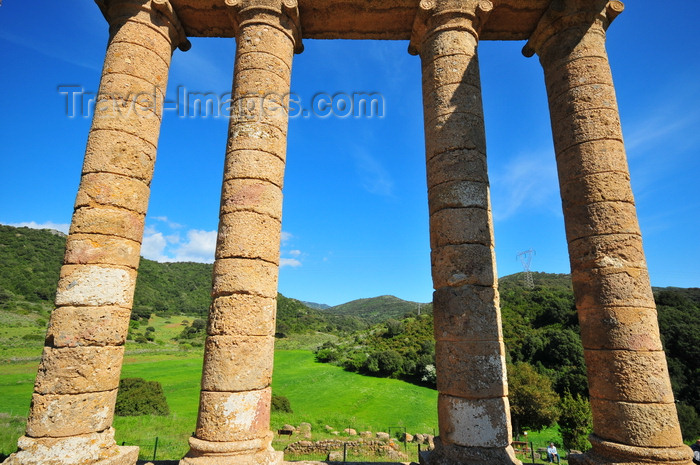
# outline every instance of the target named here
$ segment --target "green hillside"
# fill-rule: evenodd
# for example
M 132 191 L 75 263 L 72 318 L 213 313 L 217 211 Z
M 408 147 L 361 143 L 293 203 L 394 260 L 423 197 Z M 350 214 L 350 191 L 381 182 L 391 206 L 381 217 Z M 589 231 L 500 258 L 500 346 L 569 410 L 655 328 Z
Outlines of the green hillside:
M 432 313 L 432 303 L 427 304 L 407 301 L 401 299 L 394 296 L 386 295 L 379 297 L 360 299 L 336 306 L 324 309 L 323 313 L 341 316 L 357 317 L 369 324 L 373 324 L 380 323 L 392 318 L 402 318 L 409 314 L 418 314 L 419 305 L 422 313 Z

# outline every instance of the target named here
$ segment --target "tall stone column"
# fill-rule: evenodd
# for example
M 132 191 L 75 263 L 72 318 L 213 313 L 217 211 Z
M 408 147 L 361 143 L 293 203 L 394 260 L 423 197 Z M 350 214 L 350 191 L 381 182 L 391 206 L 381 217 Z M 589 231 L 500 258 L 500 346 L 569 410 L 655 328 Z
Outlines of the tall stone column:
M 474 464 L 518 464 L 512 450 L 504 348 L 502 336 L 486 158 L 486 146 L 477 49 L 479 31 L 492 8 L 490 1 L 465 1 L 423 0 L 420 4 L 409 52 L 420 55 L 422 64 L 423 93 L 433 282 L 438 400 L 439 435 L 435 450 L 421 457 L 421 463 L 433 465 Z
M 204 360 L 198 421 L 195 436 L 190 439 L 190 451 L 180 464 L 253 465 L 277 464 L 282 461 L 282 452 L 275 452 L 271 446 L 270 415 L 277 286 L 281 230 L 282 190 L 285 162 L 288 119 L 287 107 L 293 54 L 301 51 L 301 40 L 296 3 L 252 0 L 238 2 L 229 1 L 229 11 L 236 27 L 236 53 L 232 97 L 233 103 L 229 132 L 221 200 L 219 228 L 213 276 L 213 301 L 210 310 Z
M 590 439 L 594 448 L 571 463 L 690 464 L 690 450 L 683 445 L 665 358 L 660 340 L 655 305 L 648 275 L 630 182 L 615 93 L 605 46 L 607 26 L 624 9 L 621 2 L 602 0 L 566 0 L 553 2 L 523 51 L 527 57 L 537 53 L 543 66 L 549 101 L 573 283 L 587 368 L 594 429 Z
M 92 125 L 88 139 L 82 174 L 55 301 L 56 307 L 51 316 L 41 363 L 37 374 L 25 436 L 18 440 L 19 450 L 3 463 L 14 464 L 135 464 L 138 454 L 138 447 L 116 447 L 112 421 L 139 260 L 140 249 L 160 126 L 163 101 L 173 47 L 190 48 L 174 12 L 167 1 L 113 0 L 100 5 L 110 24 L 110 35 Z

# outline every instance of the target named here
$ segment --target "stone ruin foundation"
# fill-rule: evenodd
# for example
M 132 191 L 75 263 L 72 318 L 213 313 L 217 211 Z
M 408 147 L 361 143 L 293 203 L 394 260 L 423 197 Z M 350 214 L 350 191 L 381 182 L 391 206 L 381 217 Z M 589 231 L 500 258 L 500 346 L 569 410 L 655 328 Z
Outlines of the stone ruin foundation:
M 683 445 L 658 327 L 629 177 L 613 83 L 605 47 L 606 30 L 624 6 L 616 0 L 244 0 L 96 0 L 111 28 L 99 91 L 101 96 L 154 95 L 150 100 L 130 101 L 134 111 L 116 114 L 118 105 L 98 105 L 93 119 L 55 303 L 36 380 L 26 431 L 5 465 L 134 465 L 139 448 L 116 446 L 112 421 L 135 283 L 170 62 L 174 49 L 188 50 L 188 37 L 236 37 L 233 85 L 233 111 L 229 129 L 209 320 L 197 427 L 182 465 L 280 465 L 283 453 L 272 450 L 269 420 L 287 120 L 285 104 L 294 54 L 303 52 L 302 39 L 373 39 L 410 40 L 409 53 L 420 56 L 422 72 L 438 385 L 439 434 L 434 450 L 420 457 L 425 465 L 488 464 L 519 464 L 513 453 L 496 269 L 478 60 L 478 40 L 527 40 L 523 54 L 540 58 L 547 88 L 574 289 L 588 372 L 594 427 L 591 451 L 571 459 L 571 464 L 691 464 L 690 450 Z

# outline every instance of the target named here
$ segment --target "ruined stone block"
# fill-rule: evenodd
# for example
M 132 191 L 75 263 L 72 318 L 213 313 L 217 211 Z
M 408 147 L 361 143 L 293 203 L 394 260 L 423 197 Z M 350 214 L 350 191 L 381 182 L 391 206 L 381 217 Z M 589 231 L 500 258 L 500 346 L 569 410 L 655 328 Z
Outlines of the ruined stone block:
M 112 422 L 117 391 L 116 390 L 89 393 L 57 395 L 52 394 L 48 395 L 33 394 L 26 431 L 26 435 L 34 438 L 43 437 L 66 437 L 103 431 L 111 426 Z
M 272 376 L 274 347 L 274 337 L 266 336 L 223 336 L 210 336 L 206 339 L 203 371 L 202 378 L 202 387 L 203 391 L 236 392 L 264 389 L 270 385 Z
M 75 204 L 75 208 L 84 207 L 92 207 L 107 206 L 121 208 L 133 211 L 139 214 L 145 215 L 147 210 L 150 191 L 149 186 L 143 181 L 135 178 L 109 173 L 86 173 L 82 177 Z
M 563 201 L 564 208 L 579 206 L 600 202 L 613 202 L 617 201 L 622 202 L 634 203 L 634 199 L 628 174 L 620 172 L 606 172 L 602 173 L 596 173 L 569 180 L 561 184 L 561 194 Z
M 226 296 L 217 297 L 212 304 L 209 314 L 208 325 L 208 335 L 251 336 L 273 336 L 275 331 L 276 299 L 248 294 L 235 294 Z
M 89 135 L 83 165 L 83 174 L 97 172 L 110 172 L 143 180 L 149 186 L 153 172 L 156 154 L 156 149 L 154 145 L 134 135 L 118 130 L 92 130 Z
M 426 124 L 426 150 L 427 158 L 431 158 L 436 155 L 451 150 L 475 149 L 482 153 L 486 153 L 486 144 L 483 117 L 470 113 L 461 112 L 449 115 L 441 116 Z
M 479 244 L 492 247 L 494 243 L 490 223 L 490 218 L 486 209 L 480 208 L 448 208 L 450 209 L 439 210 L 430 216 L 431 248 L 436 248 L 449 245 L 470 244 Z
M 241 441 L 264 437 L 269 433 L 271 394 L 270 387 L 263 390 L 239 392 L 217 392 L 201 391 L 200 406 L 196 432 L 196 437 L 202 440 L 216 442 L 228 442 Z
M 594 375 L 589 377 L 589 389 L 590 395 L 600 399 L 615 401 L 646 403 L 674 403 L 664 351 L 600 350 L 589 350 L 584 351 L 587 371 Z
M 570 259 L 573 269 L 612 268 L 619 268 L 630 267 L 641 268 L 646 266 L 641 236 L 636 234 L 608 234 L 589 236 L 569 242 Z
M 281 189 L 283 186 L 284 173 L 285 167 L 284 154 L 273 154 L 262 151 L 254 150 L 231 150 L 227 152 L 225 163 L 224 172 L 225 182 L 237 179 L 251 179 L 264 181 L 268 181 Z
M 124 346 L 104 346 L 102 347 L 70 347 L 60 348 L 44 347 L 41 363 L 36 378 L 34 391 L 38 394 L 77 394 L 113 390 L 118 388 L 124 350 Z
M 566 234 L 569 242 L 588 236 L 608 234 L 623 234 L 640 235 L 636 214 L 636 210 L 633 203 L 614 201 L 612 202 L 601 202 L 578 206 L 570 206 L 564 209 Z
M 612 109 L 617 111 L 617 104 L 614 86 L 610 83 L 605 84 L 595 83 L 579 85 L 568 89 L 557 97 L 552 98 L 551 111 L 551 116 L 553 120 L 559 120 L 565 118 L 570 115 L 583 111 L 602 109 Z
M 471 83 L 479 85 L 480 81 L 478 62 L 477 56 L 464 53 L 434 56 L 422 60 L 422 82 L 423 88 L 436 88 L 448 84 Z
M 221 202 L 221 212 L 224 214 L 241 211 L 253 212 L 265 215 L 281 221 L 282 209 L 282 194 L 281 190 L 277 185 L 264 181 L 256 179 L 231 179 L 223 183 Z
M 64 265 L 61 270 L 55 302 L 57 306 L 115 306 L 131 308 L 136 279 L 136 271 L 132 269 L 105 266 L 101 265 Z
M 562 60 L 554 66 L 550 65 L 552 70 L 546 74 L 545 82 L 548 95 L 557 98 L 566 93 L 570 93 L 574 84 L 581 85 L 592 85 L 613 86 L 608 59 L 604 54 L 596 53 L 594 55 L 572 59 L 568 57 Z
M 579 310 L 578 317 L 581 329 L 581 338 L 585 349 L 599 349 L 644 350 L 653 351 L 662 350 L 662 345 L 660 340 L 656 308 L 604 306 L 606 307 L 592 307 Z
M 161 14 L 154 14 L 150 9 L 134 8 L 134 3 L 130 4 L 118 4 L 110 5 L 110 12 L 113 16 L 112 22 L 120 25 L 110 42 L 117 43 L 123 42 L 140 44 L 144 48 L 155 53 L 165 63 L 169 65 L 173 49 L 172 37 L 174 33 L 172 24 Z
M 236 67 L 239 73 L 245 70 L 259 70 L 269 72 L 277 76 L 281 79 L 289 79 L 291 72 L 291 59 L 287 61 L 286 57 L 282 58 L 275 55 L 267 54 L 255 54 L 247 53 L 236 56 Z
M 563 117 L 558 120 L 552 119 L 552 124 L 553 132 L 558 135 L 555 145 L 558 151 L 563 150 L 576 144 L 589 140 L 609 139 L 614 140 L 623 140 L 622 135 L 619 114 L 616 108 L 612 109 L 584 110 L 577 112 L 574 117 L 572 116 Z
M 654 307 L 654 302 L 647 269 L 627 267 L 615 268 L 611 267 L 585 270 L 572 270 L 572 279 L 576 300 L 577 309 L 599 308 L 608 306 L 631 307 Z
M 275 127 L 254 121 L 238 121 L 231 125 L 230 132 L 230 136 L 228 140 L 228 150 L 256 150 L 278 155 L 281 159 L 285 156 L 286 150 L 286 132 Z
M 169 66 L 169 57 L 167 62 L 163 60 L 153 48 L 148 47 L 136 46 L 129 42 L 114 41 L 110 44 L 109 53 L 106 54 L 103 72 L 106 76 L 113 75 L 122 76 L 125 82 L 129 82 L 131 77 L 137 77 L 151 84 L 149 91 L 153 92 L 153 87 L 163 90 L 167 82 Z M 120 89 L 113 84 L 104 90 L 109 91 Z
M 432 189 L 440 184 L 455 181 L 469 181 L 483 183 L 488 183 L 488 178 L 486 158 L 484 154 L 474 149 L 466 149 L 443 152 L 427 160 L 427 180 L 428 188 Z
M 276 264 L 257 259 L 233 258 L 215 260 L 213 272 L 213 292 L 215 296 L 247 293 L 264 297 L 276 298 L 278 268 Z
M 505 355 L 505 350 L 501 341 L 450 341 L 438 340 L 435 348 L 436 364 L 440 369 L 437 378 L 437 388 L 440 393 L 461 398 L 475 399 L 496 398 L 507 396 L 507 389 Z
M 432 87 L 423 91 L 424 98 L 433 103 L 424 109 L 424 117 L 427 124 L 443 116 L 450 116 L 459 113 L 467 113 L 478 116 L 482 114 L 481 90 L 478 80 L 470 82 L 466 82 L 460 81 L 455 83 L 443 84 L 439 86 Z
M 247 53 L 255 54 L 256 57 L 265 54 L 273 55 L 288 63 L 291 62 L 293 54 L 293 46 L 291 38 L 279 29 L 262 24 L 249 24 L 241 29 L 238 39 L 237 50 L 237 54 L 240 55 Z
M 486 210 L 489 208 L 489 191 L 488 184 L 470 181 L 455 181 L 440 184 L 429 190 L 428 195 L 430 214 L 432 215 L 440 210 L 454 208 L 480 208 Z
M 628 173 L 624 144 L 618 140 L 597 140 L 595 141 L 584 141 L 565 150 L 559 150 L 556 154 L 557 165 L 559 173 L 560 183 L 568 182 L 573 179 L 604 172 L 619 172 L 624 174 Z
M 423 63 L 429 63 L 444 56 L 448 56 L 463 55 L 467 61 L 473 59 L 476 55 L 477 40 L 473 35 L 466 33 L 462 30 L 445 30 L 438 34 L 432 35 L 424 45 L 421 51 L 421 59 Z
M 682 443 L 681 435 L 675 405 L 671 403 L 634 403 L 606 400 L 593 397 L 590 398 L 593 415 L 594 433 L 598 436 L 607 440 L 627 445 L 651 448 L 672 447 Z
M 507 397 L 488 399 L 466 399 L 440 394 L 438 398 L 438 416 L 440 432 L 440 437 L 446 442 L 462 446 L 497 448 L 509 446 L 511 441 L 511 430 L 509 418 L 509 405 Z
M 95 112 L 92 125 L 92 130 L 109 130 L 122 131 L 137 136 L 155 147 L 157 146 L 161 121 L 161 112 L 154 108 L 145 108 L 124 97 L 115 94 L 108 97 L 98 99 L 95 105 Z
M 279 263 L 280 245 L 281 221 L 266 215 L 248 211 L 236 211 L 220 215 L 220 219 L 216 250 L 216 258 L 240 258 L 261 259 L 275 264 Z
M 434 249 L 431 253 L 433 284 L 434 288 L 438 289 L 449 286 L 456 287 L 467 285 L 494 286 L 496 278 L 495 259 L 493 251 L 490 247 L 476 244 L 465 244 L 453 246 L 446 246 Z
M 71 234 L 66 240 L 66 249 L 64 257 L 64 264 L 76 265 L 97 264 L 115 265 L 128 267 L 136 269 L 139 264 L 140 243 L 131 240 L 118 237 L 96 234 Z
M 436 340 L 452 340 L 475 341 L 479 340 L 498 341 L 502 339 L 502 334 L 498 292 L 492 287 L 467 285 L 459 287 L 446 287 L 436 290 L 433 297 L 434 329 Z
M 131 240 L 140 243 L 142 239 L 144 227 L 145 215 L 128 210 L 111 207 L 79 207 L 74 211 L 69 233 L 71 234 L 92 234 L 111 235 Z
M 54 347 L 103 346 L 115 346 L 124 344 L 128 331 L 130 310 L 126 308 L 109 306 L 101 307 L 73 307 L 68 306 L 56 308 L 52 313 L 47 333 L 47 344 Z

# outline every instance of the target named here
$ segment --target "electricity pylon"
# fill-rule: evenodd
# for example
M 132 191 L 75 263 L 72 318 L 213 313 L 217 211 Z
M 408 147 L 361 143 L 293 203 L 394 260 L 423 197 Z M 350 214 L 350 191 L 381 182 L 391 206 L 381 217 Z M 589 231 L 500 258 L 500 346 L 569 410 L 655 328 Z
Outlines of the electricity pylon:
M 533 255 L 535 255 L 535 251 L 532 249 L 531 249 L 521 252 L 516 255 L 516 260 L 520 260 L 523 266 L 524 272 L 525 286 L 528 290 L 534 288 L 534 283 L 530 267 Z

